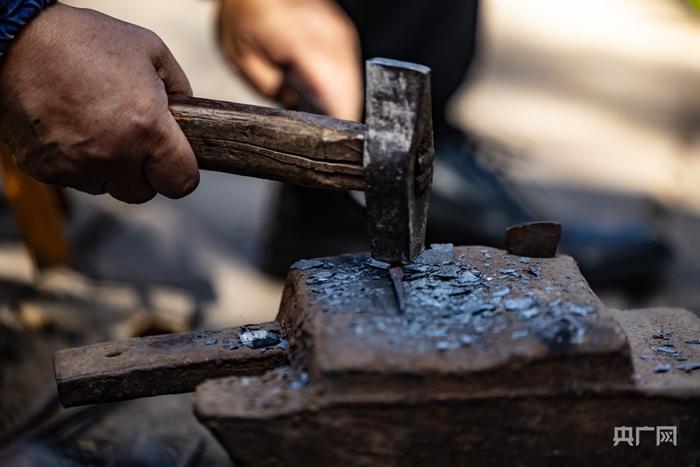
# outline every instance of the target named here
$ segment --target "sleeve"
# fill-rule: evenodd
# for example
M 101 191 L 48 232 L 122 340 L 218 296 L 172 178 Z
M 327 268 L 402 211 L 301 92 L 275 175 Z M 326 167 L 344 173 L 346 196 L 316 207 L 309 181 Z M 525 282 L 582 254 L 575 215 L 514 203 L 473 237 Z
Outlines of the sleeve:
M 5 52 L 22 27 L 26 24 L 44 8 L 54 3 L 57 0 L 0 0 L 0 62 L 1 62 Z

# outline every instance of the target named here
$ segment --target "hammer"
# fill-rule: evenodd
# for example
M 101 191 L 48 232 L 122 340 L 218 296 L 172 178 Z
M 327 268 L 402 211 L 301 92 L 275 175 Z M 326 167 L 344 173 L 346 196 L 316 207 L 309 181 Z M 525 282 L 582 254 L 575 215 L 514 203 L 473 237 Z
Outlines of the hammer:
M 374 259 L 396 266 L 412 261 L 423 251 L 434 159 L 430 89 L 430 69 L 420 65 L 376 57 L 366 62 L 366 123 L 357 123 L 314 114 L 194 98 L 171 98 L 170 110 L 192 146 L 200 168 L 210 170 L 274 180 L 307 187 L 365 191 L 371 254 Z

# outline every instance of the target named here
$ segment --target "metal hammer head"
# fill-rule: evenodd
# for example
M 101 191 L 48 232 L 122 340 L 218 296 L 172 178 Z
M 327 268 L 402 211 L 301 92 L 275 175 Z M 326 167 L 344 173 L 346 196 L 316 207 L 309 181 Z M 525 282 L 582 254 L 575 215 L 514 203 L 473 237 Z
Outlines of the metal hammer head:
M 377 58 L 368 61 L 366 68 L 366 123 L 368 128 L 364 149 L 364 168 L 367 187 L 365 191 L 372 258 L 394 264 L 411 262 L 424 250 L 427 217 L 432 179 L 434 154 L 430 84 L 430 69 L 424 66 L 389 59 Z

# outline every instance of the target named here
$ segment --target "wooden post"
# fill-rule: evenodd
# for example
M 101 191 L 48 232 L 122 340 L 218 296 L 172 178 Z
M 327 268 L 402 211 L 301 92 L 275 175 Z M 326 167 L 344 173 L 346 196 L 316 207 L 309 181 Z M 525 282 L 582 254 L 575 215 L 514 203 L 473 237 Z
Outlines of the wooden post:
M 41 269 L 57 265 L 73 265 L 72 255 L 63 224 L 63 211 L 60 204 L 58 188 L 52 187 L 37 181 L 18 169 L 13 162 L 10 151 L 4 144 L 0 143 L 0 160 L 2 165 L 4 193 L 10 204 L 16 221 L 25 244 L 37 269 Z

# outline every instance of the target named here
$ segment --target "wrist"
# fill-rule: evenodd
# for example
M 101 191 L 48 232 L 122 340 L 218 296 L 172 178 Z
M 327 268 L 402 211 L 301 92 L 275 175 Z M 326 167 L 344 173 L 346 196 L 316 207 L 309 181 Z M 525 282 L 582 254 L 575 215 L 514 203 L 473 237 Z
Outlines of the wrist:
M 8 48 L 23 28 L 46 7 L 56 2 L 56 0 L 0 0 L 0 62 L 1 62 Z

